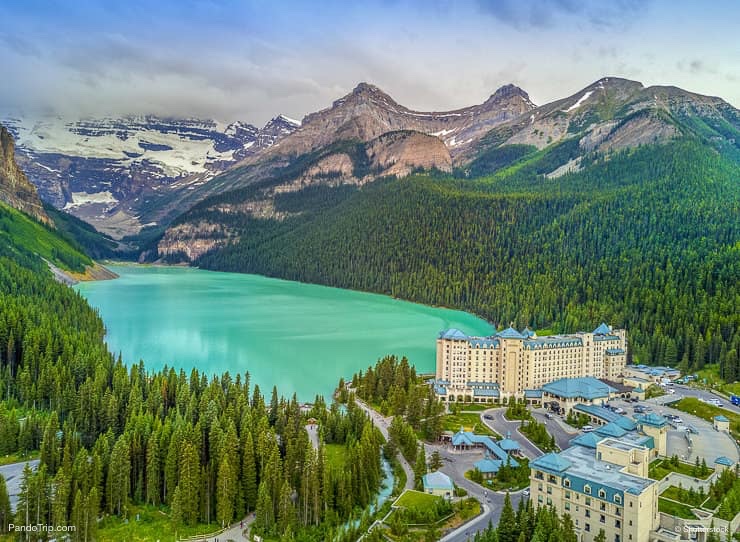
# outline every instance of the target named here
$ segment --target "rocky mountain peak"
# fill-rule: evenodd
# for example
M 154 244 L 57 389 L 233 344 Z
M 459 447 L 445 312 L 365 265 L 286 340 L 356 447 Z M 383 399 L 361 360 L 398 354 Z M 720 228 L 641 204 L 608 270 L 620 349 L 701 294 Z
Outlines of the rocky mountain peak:
M 51 221 L 46 214 L 44 210 L 36 189 L 28 180 L 15 161 L 15 145 L 12 135 L 5 127 L 0 125 L 0 200 L 13 207 L 32 216 L 41 222 L 51 225 Z
M 528 93 L 519 87 L 513 84 L 507 84 L 497 89 L 489 98 L 486 102 L 491 102 L 518 96 L 529 102 L 530 100 Z

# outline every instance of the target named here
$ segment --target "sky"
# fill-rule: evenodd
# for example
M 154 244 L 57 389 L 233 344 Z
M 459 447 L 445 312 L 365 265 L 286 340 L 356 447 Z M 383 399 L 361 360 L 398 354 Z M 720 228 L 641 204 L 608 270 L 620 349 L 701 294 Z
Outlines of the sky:
M 736 107 L 740 106 L 740 40 L 737 35 L 740 18 L 740 1 L 636 0 L 380 0 L 346 1 L 130 0 L 123 2 L 83 0 L 2 0 L 0 8 L 0 111 L 13 115 L 58 114 L 68 117 L 120 116 L 133 114 L 209 118 L 224 122 L 240 120 L 260 125 L 280 113 L 295 118 L 329 106 L 363 80 L 375 84 L 411 109 L 444 111 L 482 102 L 499 87 L 512 82 L 527 91 L 536 105 L 572 95 L 603 76 L 621 76 L 648 84 L 669 84 L 699 93 L 722 97 Z

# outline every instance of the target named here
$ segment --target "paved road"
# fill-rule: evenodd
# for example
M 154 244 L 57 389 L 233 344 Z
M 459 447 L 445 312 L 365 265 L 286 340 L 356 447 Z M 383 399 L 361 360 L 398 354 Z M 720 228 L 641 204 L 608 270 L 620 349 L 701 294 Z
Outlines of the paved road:
M 518 431 L 522 421 L 515 420 L 511 421 L 506 419 L 504 415 L 507 408 L 497 408 L 485 410 L 481 414 L 481 422 L 503 437 L 508 434 L 520 444 L 522 453 L 529 459 L 533 459 L 544 454 L 525 436 Z M 485 417 L 490 415 L 490 419 Z
M 463 542 L 473 537 L 476 532 L 483 530 L 488 526 L 490 520 L 494 525 L 498 523 L 503 505 L 505 494 L 490 491 L 466 479 L 464 475 L 466 471 L 471 470 L 476 462 L 484 457 L 484 453 L 480 448 L 474 451 L 458 452 L 453 451 L 449 446 L 440 444 L 426 445 L 427 454 L 438 450 L 443 460 L 443 466 L 440 470 L 452 478 L 456 485 L 467 490 L 469 495 L 479 500 L 482 505 L 483 513 L 441 539 L 445 542 Z M 512 505 L 516 508 L 521 497 L 521 491 L 511 494 Z
M 570 446 L 570 440 L 578 436 L 579 432 L 566 424 L 559 416 L 554 415 L 550 418 L 547 417 L 547 412 L 544 408 L 531 411 L 534 417 L 538 422 L 545 424 L 548 433 L 554 436 L 557 445 L 562 451 Z
M 667 441 L 667 456 L 675 455 L 692 463 L 697 457 L 705 459 L 708 465 L 712 466 L 715 459 L 723 455 L 736 461 L 740 460 L 740 454 L 737 447 L 728 433 L 715 431 L 712 424 L 701 418 L 669 407 L 662 403 L 673 401 L 683 396 L 685 389 L 677 389 L 675 394 L 659 397 L 636 403 L 649 408 L 657 415 L 670 414 L 680 416 L 683 421 L 682 427 L 688 425 L 697 430 L 699 434 L 692 434 L 692 449 L 690 450 L 685 434 L 685 430 L 677 430 L 674 426 L 669 426 Z M 621 407 L 626 411 L 626 415 L 634 418 L 634 403 L 626 403 L 625 401 L 613 399 L 610 404 Z
M 355 397 L 355 402 L 368 414 L 375 425 L 381 432 L 386 440 L 389 440 L 388 429 L 392 417 L 385 418 L 362 401 Z M 397 457 L 406 474 L 406 480 L 405 489 L 414 489 L 414 474 L 413 470 L 401 453 L 397 453 Z
M 39 460 L 31 460 L 33 461 L 15 463 L 3 466 L 0 466 L 0 475 L 5 478 L 10 500 L 11 509 L 15 510 L 18 499 L 23 470 L 26 463 L 29 463 L 32 469 L 36 469 L 39 462 Z

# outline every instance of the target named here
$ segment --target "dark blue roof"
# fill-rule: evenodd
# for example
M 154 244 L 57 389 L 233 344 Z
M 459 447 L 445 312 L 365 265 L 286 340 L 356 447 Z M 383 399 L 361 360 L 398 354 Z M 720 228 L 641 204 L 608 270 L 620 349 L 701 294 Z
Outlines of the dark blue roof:
M 541 389 L 533 390 L 535 389 L 528 389 L 530 390 L 525 389 L 524 392 L 524 397 L 527 398 L 541 398 L 543 393 Z
M 728 458 L 724 456 L 719 456 L 721 457 L 716 458 L 714 462 L 714 463 L 719 464 L 725 466 L 730 466 L 730 467 L 734 465 L 734 462 Z
M 602 322 L 593 332 L 593 334 L 598 335 L 607 335 L 611 333 L 611 329 L 606 324 Z

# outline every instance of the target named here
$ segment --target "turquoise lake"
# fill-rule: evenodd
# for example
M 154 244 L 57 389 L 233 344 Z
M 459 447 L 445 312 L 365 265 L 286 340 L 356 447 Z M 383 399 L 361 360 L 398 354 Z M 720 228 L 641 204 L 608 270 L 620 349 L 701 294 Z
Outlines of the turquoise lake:
M 492 327 L 483 320 L 464 312 L 426 306 L 397 300 L 384 296 L 242 274 L 212 272 L 189 268 L 140 266 L 107 266 L 121 277 L 115 280 L 81 283 L 76 288 L 99 311 L 107 330 L 106 340 L 113 354 L 120 353 L 127 364 L 144 360 L 147 367 L 157 369 L 167 365 L 189 371 L 193 366 L 211 375 L 228 371 L 233 375 L 250 371 L 252 384 L 258 384 L 266 396 L 275 384 L 282 395 L 296 393 L 301 401 L 311 400 L 318 393 L 329 397 L 341 376 L 348 377 L 387 354 L 405 355 L 421 372 L 433 372 L 435 364 L 435 338 L 440 330 L 453 326 L 473 334 L 490 334 Z

